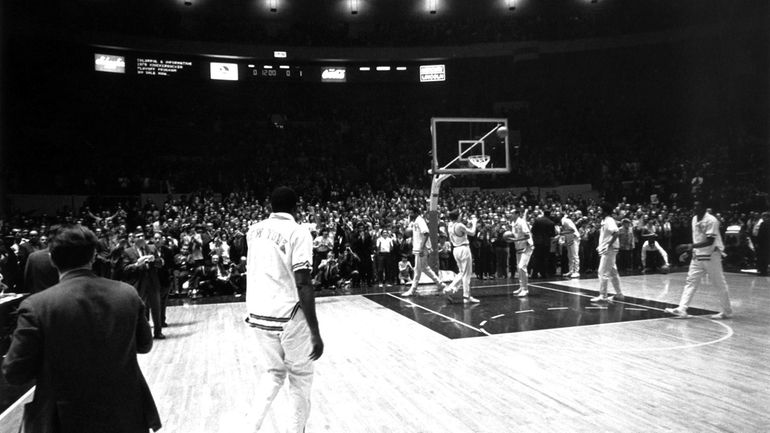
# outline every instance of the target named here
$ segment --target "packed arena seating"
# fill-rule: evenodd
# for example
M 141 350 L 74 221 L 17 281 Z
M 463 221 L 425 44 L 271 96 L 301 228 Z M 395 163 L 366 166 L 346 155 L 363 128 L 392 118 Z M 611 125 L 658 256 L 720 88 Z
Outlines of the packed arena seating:
M 57 215 L 31 218 L 18 214 L 2 222 L 0 229 L 3 233 L 1 272 L 7 285 L 13 290 L 24 290 L 21 274 L 25 258 L 30 252 L 44 247 L 44 243 L 29 235 L 34 231 L 44 236 L 48 227 L 64 222 L 81 222 L 97 230 L 103 243 L 96 268 L 105 276 L 119 278 L 117 264 L 123 249 L 129 246 L 134 233 L 158 234 L 154 242 L 168 246 L 173 262 L 165 268 L 173 285 L 172 293 L 196 297 L 216 293 L 242 293 L 243 287 L 245 245 L 244 236 L 249 224 L 267 216 L 269 209 L 264 196 L 246 192 L 234 192 L 224 195 L 200 194 L 158 203 L 125 203 L 109 209 L 92 202 L 77 211 L 65 210 Z M 333 248 L 331 256 L 317 257 L 315 271 L 324 258 L 342 259 L 360 224 L 374 241 L 384 229 L 392 232 L 396 243 L 390 264 L 393 268 L 376 279 L 374 269 L 362 270 L 363 266 L 372 266 L 372 260 L 359 260 L 352 269 L 367 277 L 358 282 L 350 271 L 322 287 L 342 290 L 348 284 L 396 284 L 396 264 L 400 258 L 411 254 L 411 242 L 404 237 L 410 203 L 426 203 L 427 191 L 403 185 L 387 192 L 363 184 L 349 189 L 331 183 L 325 191 L 314 191 L 297 184 L 298 190 L 303 192 L 301 205 L 296 217 L 317 236 L 327 229 Z M 442 195 L 439 213 L 444 225 L 450 208 L 465 206 L 472 213 L 480 216 L 480 231 L 473 239 L 478 278 L 507 277 L 495 271 L 493 246 L 510 226 L 511 209 L 517 206 L 526 209 L 530 220 L 547 210 L 558 225 L 562 215 L 571 215 L 579 228 L 581 240 L 581 273 L 590 274 L 596 271 L 598 258 L 594 250 L 598 235 L 599 221 L 596 202 L 582 197 L 560 197 L 554 191 L 539 196 L 527 191 L 519 195 L 483 192 L 461 193 L 446 189 Z M 615 217 L 620 221 L 628 219 L 636 239 L 634 259 L 624 271 L 642 271 L 638 255 L 645 236 L 655 233 L 674 265 L 680 264 L 674 252 L 675 246 L 689 240 L 690 209 L 683 201 L 689 201 L 689 194 L 678 203 L 621 201 L 616 208 Z M 753 227 L 759 219 L 759 212 L 745 212 L 745 202 L 727 209 L 714 209 L 724 233 L 734 231 L 728 238 L 728 263 L 737 269 L 750 266 L 754 258 L 751 236 Z M 551 275 L 555 276 L 563 254 L 556 236 L 551 249 Z M 373 244 L 357 254 L 374 255 Z M 767 208 L 767 196 L 762 207 Z M 320 279 L 315 282 L 322 288 Z

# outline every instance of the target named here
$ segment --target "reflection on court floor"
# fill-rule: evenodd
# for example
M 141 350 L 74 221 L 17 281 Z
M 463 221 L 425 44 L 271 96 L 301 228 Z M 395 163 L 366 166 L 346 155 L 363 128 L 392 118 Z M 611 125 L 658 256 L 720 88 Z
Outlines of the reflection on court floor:
M 451 339 L 548 329 L 673 317 L 662 310 L 676 305 L 627 296 L 623 300 L 606 303 L 593 303 L 589 300 L 599 293 L 595 291 L 571 287 L 555 283 L 530 284 L 530 297 L 520 298 L 511 295 L 516 285 L 497 291 L 504 293 L 480 297 L 480 304 L 465 304 L 449 303 L 443 296 L 427 295 L 411 298 L 402 298 L 395 294 L 388 293 L 364 295 L 369 299 Z M 696 316 L 714 314 L 715 312 L 691 307 L 687 312 Z

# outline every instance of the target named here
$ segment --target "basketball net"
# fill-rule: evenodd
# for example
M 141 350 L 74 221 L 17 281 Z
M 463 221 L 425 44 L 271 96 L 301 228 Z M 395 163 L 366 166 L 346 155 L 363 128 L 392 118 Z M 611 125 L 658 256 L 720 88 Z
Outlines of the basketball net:
M 486 168 L 486 167 L 490 161 L 490 155 L 472 155 L 468 157 L 468 161 L 477 168 L 482 169 Z

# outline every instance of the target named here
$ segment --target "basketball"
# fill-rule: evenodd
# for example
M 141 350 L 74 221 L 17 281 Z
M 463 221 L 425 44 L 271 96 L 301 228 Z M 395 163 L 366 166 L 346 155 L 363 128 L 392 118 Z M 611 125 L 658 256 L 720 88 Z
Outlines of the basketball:
M 665 265 L 661 267 L 661 273 L 664 274 L 668 274 L 670 271 L 670 267 L 667 265 Z
M 514 242 L 515 238 L 513 232 L 509 231 L 505 231 L 503 234 L 503 239 L 507 242 L 509 243 Z
M 504 126 L 502 126 L 498 128 L 496 132 L 498 137 L 500 138 L 504 138 L 508 136 L 508 131 L 506 127 Z

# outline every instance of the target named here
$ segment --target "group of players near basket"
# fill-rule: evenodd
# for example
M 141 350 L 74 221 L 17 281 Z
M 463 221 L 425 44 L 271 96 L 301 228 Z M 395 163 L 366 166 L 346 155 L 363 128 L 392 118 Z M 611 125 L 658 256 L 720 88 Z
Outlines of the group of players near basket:
M 449 222 L 446 228 L 458 271 L 452 282 L 447 286 L 428 265 L 428 256 L 432 250 L 429 227 L 418 206 L 410 208 L 410 230 L 412 234 L 412 244 L 415 260 L 413 280 L 409 289 L 400 295 L 404 297 L 417 296 L 417 287 L 423 273 L 436 283 L 449 302 L 459 301 L 461 292 L 463 303 L 480 303 L 478 299 L 472 296 L 470 284 L 473 260 L 470 249 L 469 237 L 476 235 L 477 219 L 473 215 L 463 222 L 460 210 L 452 210 L 449 214 Z M 719 229 L 719 221 L 707 211 L 700 201 L 696 201 L 693 208 L 692 231 L 692 243 L 680 246 L 679 252 L 690 252 L 692 256 L 684 289 L 678 307 L 665 310 L 679 317 L 687 317 L 687 309 L 704 275 L 708 274 L 719 293 L 721 311 L 711 317 L 717 319 L 729 318 L 732 314 L 728 290 L 721 263 L 724 246 Z M 619 228 L 613 216 L 614 206 L 605 202 L 600 207 L 601 225 L 597 250 L 600 259 L 598 271 L 599 285 L 599 294 L 589 300 L 597 304 L 624 300 L 616 260 L 619 249 Z M 510 223 L 511 231 L 506 233 L 505 238 L 514 244 L 516 253 L 516 272 L 519 284 L 513 295 L 526 298 L 529 294 L 528 267 L 533 251 L 533 241 L 526 215 L 518 208 L 513 210 Z M 576 242 L 566 243 L 569 259 L 571 275 L 577 274 L 577 253 Z M 610 296 L 607 289 L 611 282 L 615 294 Z M 575 231 L 573 222 L 572 226 L 567 225 L 566 229 Z

